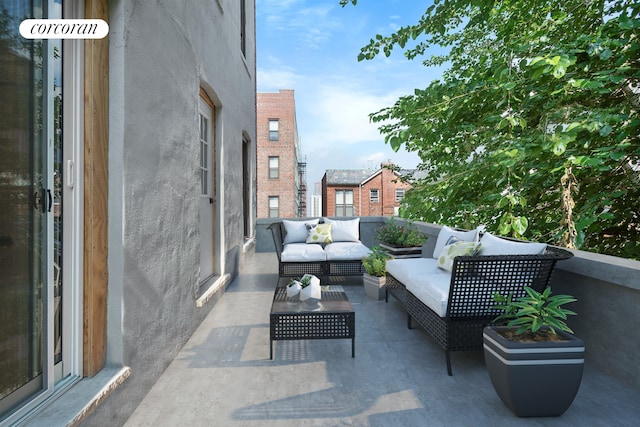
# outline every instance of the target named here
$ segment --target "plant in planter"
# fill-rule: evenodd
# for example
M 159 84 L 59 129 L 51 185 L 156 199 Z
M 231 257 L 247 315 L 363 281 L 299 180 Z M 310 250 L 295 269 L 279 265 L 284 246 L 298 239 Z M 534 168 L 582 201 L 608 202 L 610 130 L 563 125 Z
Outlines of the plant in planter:
M 295 279 L 291 279 L 287 286 L 287 297 L 292 298 L 297 298 L 299 294 L 302 287 L 300 281 Z
M 526 296 L 514 299 L 512 295 L 506 296 L 495 294 L 494 299 L 498 304 L 494 307 L 505 312 L 496 318 L 495 322 L 507 321 L 506 326 L 487 326 L 483 332 L 483 338 L 485 361 L 491 381 L 498 395 L 505 404 L 515 415 L 523 417 L 540 416 L 558 416 L 565 412 L 574 400 L 581 381 L 584 363 L 584 344 L 565 323 L 568 315 L 576 315 L 573 311 L 563 308 L 562 305 L 577 301 L 570 295 L 551 295 L 551 289 L 547 288 L 541 293 L 525 286 Z
M 375 246 L 371 248 L 371 254 L 363 258 L 362 262 L 365 272 L 363 275 L 363 282 L 366 295 L 371 298 L 378 300 L 382 299 L 383 295 L 384 287 L 386 280 L 386 260 L 392 258 L 379 246 Z
M 380 246 L 386 250 L 391 256 L 397 258 L 401 257 L 420 256 L 422 248 L 422 244 L 426 241 L 426 235 L 418 230 L 413 224 L 403 225 L 396 223 L 392 217 L 388 222 L 376 231 L 376 236 L 380 243 Z
M 300 278 L 300 285 L 301 287 L 299 295 L 300 295 L 300 300 L 305 303 L 309 306 L 316 306 L 321 299 L 321 290 L 320 281 L 315 275 L 306 274 Z

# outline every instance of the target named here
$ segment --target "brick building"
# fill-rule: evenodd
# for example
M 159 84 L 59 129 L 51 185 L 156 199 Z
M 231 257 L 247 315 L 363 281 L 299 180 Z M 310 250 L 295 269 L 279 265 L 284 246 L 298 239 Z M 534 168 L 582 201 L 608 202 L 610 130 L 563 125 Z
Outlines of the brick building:
M 257 93 L 257 100 L 257 214 L 257 218 L 280 217 L 302 217 L 307 215 L 306 162 L 301 154 L 296 119 L 294 91 L 281 89 L 278 93 Z
M 351 170 L 339 169 L 327 170 L 322 180 L 322 215 L 327 216 L 391 216 L 397 214 L 397 210 L 406 191 L 411 188 L 410 184 L 399 181 L 400 175 L 412 174 L 412 171 L 403 171 L 399 173 L 389 168 L 390 164 L 383 163 L 380 169 L 374 171 L 366 169 Z

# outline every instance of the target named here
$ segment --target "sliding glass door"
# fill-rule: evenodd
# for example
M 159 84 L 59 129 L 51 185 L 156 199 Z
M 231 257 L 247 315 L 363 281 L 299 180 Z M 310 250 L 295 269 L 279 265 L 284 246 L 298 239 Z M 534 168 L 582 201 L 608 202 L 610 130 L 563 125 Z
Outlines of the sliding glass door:
M 58 40 L 26 40 L 20 36 L 18 28 L 21 21 L 28 18 L 62 18 L 61 0 L 49 1 L 0 0 L 0 326 L 0 421 L 7 418 L 17 408 L 34 399 L 52 393 L 55 380 L 54 367 L 63 361 L 62 331 L 63 307 L 63 200 L 62 75 L 62 43 Z

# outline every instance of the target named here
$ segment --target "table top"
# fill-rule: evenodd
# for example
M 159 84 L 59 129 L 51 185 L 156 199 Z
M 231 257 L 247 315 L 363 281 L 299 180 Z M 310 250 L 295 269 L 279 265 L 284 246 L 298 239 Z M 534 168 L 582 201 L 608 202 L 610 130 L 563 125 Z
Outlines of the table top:
M 335 313 L 354 312 L 353 308 L 342 286 L 336 285 L 325 285 L 321 287 L 321 300 L 314 306 L 310 307 L 307 303 L 299 301 L 298 297 L 294 298 L 288 298 L 286 294 L 286 286 L 277 287 L 275 291 L 274 297 L 271 309 L 271 314 L 286 313 Z

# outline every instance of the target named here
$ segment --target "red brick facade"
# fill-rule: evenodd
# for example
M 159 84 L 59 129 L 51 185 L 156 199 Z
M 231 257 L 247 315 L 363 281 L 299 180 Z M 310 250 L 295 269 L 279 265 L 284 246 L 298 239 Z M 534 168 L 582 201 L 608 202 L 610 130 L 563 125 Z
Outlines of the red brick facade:
M 402 190 L 407 191 L 411 188 L 411 184 L 399 182 L 397 173 L 385 167 L 369 174 L 364 171 L 342 171 L 350 172 L 354 180 L 350 183 L 348 177 L 343 179 L 333 179 L 328 175 L 329 171 L 322 178 L 322 200 L 323 204 L 322 211 L 322 216 L 340 216 L 346 211 L 348 216 L 391 216 L 396 214 L 396 208 L 399 207 L 401 198 L 396 199 L 396 190 Z M 341 191 L 353 193 L 353 209 L 349 208 L 347 199 L 346 208 L 336 209 L 336 193 Z M 353 215 L 348 214 L 352 209 Z
M 299 186 L 306 183 L 300 181 L 298 132 L 296 120 L 294 94 L 294 90 L 281 90 L 277 93 L 257 93 L 257 160 L 256 164 L 257 180 L 257 218 L 266 218 L 270 217 L 269 202 L 269 197 L 278 197 L 278 211 L 277 216 L 286 218 L 299 216 L 300 205 Z M 278 178 L 269 177 L 269 157 L 278 157 Z M 269 124 L 270 120 L 278 120 L 278 141 L 269 140 L 270 133 Z

